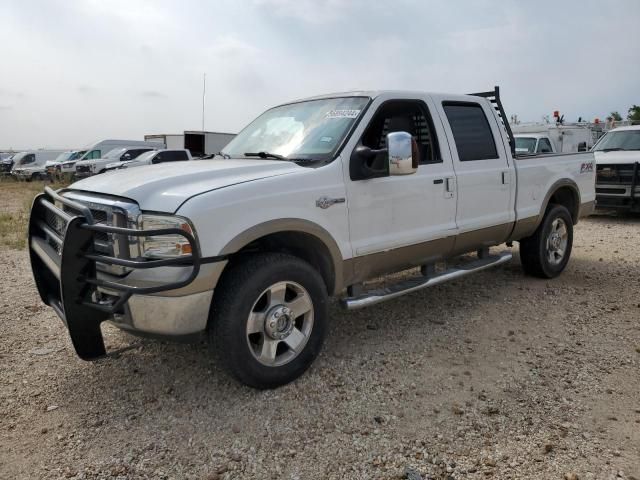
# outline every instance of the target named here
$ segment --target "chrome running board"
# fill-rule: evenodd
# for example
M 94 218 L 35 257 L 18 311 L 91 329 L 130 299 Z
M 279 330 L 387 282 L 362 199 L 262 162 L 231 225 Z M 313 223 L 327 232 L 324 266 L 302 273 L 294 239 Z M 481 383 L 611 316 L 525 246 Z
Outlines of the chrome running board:
M 512 258 L 511 252 L 502 252 L 502 253 L 481 258 L 460 266 L 452 267 L 441 273 L 428 277 L 415 277 L 384 288 L 374 289 L 357 296 L 343 298 L 342 305 L 349 310 L 354 310 L 366 307 L 399 297 L 400 296 L 460 278 L 470 274 L 509 262 Z

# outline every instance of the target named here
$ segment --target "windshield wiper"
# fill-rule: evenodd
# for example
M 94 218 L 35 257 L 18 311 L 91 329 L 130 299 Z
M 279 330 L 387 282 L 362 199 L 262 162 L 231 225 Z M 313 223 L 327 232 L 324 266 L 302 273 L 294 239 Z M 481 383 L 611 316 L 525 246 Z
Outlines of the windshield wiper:
M 614 147 L 616 148 L 605 148 L 598 151 L 600 151 L 604 152 L 617 151 L 623 151 L 627 150 L 619 147 Z
M 287 157 L 278 154 L 262 151 L 258 152 L 246 152 L 243 154 L 247 157 L 259 157 L 265 159 L 270 158 L 280 160 L 288 160 Z
M 228 154 L 224 153 L 221 151 L 220 151 L 215 154 L 216 156 L 220 156 L 224 158 L 225 159 L 231 159 L 231 156 Z

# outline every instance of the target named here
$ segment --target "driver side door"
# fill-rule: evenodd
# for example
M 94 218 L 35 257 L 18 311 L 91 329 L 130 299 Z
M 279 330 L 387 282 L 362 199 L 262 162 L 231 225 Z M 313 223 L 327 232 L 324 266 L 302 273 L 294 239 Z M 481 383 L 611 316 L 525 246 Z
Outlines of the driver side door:
M 357 140 L 349 154 L 361 145 L 374 149 L 386 149 L 386 134 L 399 128 L 414 130 L 409 132 L 417 142 L 420 153 L 420 163 L 415 174 L 396 176 L 381 175 L 376 178 L 359 178 L 354 173 L 354 162 L 359 162 L 356 155 L 345 159 L 348 166 L 345 170 L 347 188 L 350 236 L 354 260 L 355 277 L 359 279 L 433 261 L 447 255 L 452 249 L 456 231 L 456 215 L 455 178 L 450 156 L 446 155 L 446 144 L 439 145 L 438 138 L 444 138 L 441 123 L 433 121 L 431 114 L 434 110 L 430 97 L 383 100 L 376 100 L 369 110 L 370 114 L 355 133 Z

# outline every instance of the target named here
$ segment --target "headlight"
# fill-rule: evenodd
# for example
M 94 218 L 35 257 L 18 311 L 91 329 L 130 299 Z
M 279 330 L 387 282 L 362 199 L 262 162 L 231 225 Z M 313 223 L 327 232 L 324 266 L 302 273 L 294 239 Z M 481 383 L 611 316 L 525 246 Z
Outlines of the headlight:
M 177 257 L 191 254 L 192 250 L 191 245 L 185 236 L 177 234 L 172 235 L 167 235 L 147 236 L 139 237 L 140 247 L 143 256 L 149 258 L 166 258 Z M 183 230 L 195 237 L 194 231 L 187 219 L 175 216 L 163 215 L 142 214 L 140 217 L 142 230 L 147 230 L 166 229 L 170 228 Z

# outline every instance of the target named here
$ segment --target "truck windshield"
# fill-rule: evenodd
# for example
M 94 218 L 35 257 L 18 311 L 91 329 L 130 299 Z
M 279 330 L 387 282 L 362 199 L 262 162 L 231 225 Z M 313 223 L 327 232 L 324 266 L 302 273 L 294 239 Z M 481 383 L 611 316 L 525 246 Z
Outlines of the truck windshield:
M 108 152 L 102 157 L 103 159 L 118 160 L 122 154 L 124 154 L 127 150 L 127 148 L 121 147 L 110 150 L 109 152 Z
M 640 150 L 640 130 L 624 130 L 622 131 L 611 131 L 604 136 L 593 149 L 595 151 L 607 151 L 630 150 Z
M 159 151 L 153 150 L 142 153 L 134 159 L 138 162 L 144 163 L 144 162 L 149 160 L 155 156 L 158 152 Z
M 72 154 L 68 160 L 76 160 L 82 157 L 86 152 L 87 151 L 78 151 L 73 153 Z
M 64 162 L 70 159 L 74 154 L 74 152 L 64 152 L 57 156 L 53 161 L 55 163 L 59 163 Z
M 516 147 L 516 153 L 535 153 L 537 139 L 532 137 L 515 137 Z
M 331 160 L 344 139 L 362 113 L 370 99 L 366 97 L 340 97 L 305 101 L 276 107 L 265 112 L 238 134 L 220 153 L 235 158 L 273 158 L 282 157 L 286 160 L 323 161 Z

